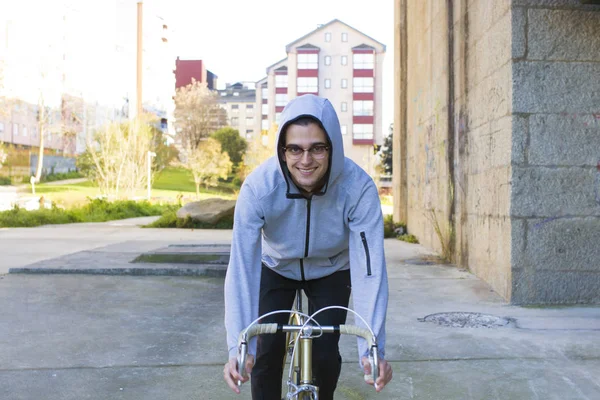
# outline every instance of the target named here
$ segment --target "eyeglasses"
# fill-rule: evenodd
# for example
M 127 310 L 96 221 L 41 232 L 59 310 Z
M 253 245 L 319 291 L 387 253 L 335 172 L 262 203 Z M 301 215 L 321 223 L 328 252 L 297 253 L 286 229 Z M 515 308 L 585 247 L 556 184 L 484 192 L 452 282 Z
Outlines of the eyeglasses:
M 302 158 L 304 152 L 308 152 L 313 159 L 321 159 L 326 158 L 329 147 L 322 144 L 318 144 L 306 149 L 300 147 L 295 145 L 285 146 L 282 147 L 286 154 L 290 159 L 296 160 Z

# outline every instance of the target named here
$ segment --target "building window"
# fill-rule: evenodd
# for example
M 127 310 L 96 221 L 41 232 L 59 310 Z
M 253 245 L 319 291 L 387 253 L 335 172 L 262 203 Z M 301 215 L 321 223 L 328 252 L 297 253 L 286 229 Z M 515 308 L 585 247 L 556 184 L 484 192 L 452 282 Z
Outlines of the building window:
M 356 139 L 373 139 L 373 124 L 354 124 L 353 127 L 353 138 Z
M 300 69 L 318 69 L 318 54 L 305 54 L 302 53 L 298 54 L 297 64 L 297 68 Z
M 331 80 L 329 79 L 325 79 L 324 84 L 325 88 L 327 89 L 331 88 Z
M 249 126 L 254 124 L 254 117 L 246 117 L 245 122 L 246 126 Z
M 0 134 L 4 133 L 4 123 L 0 122 Z
M 347 125 L 341 125 L 341 133 L 344 135 L 348 134 L 347 133 Z
M 288 75 L 276 75 L 275 78 L 275 83 L 277 88 L 287 88 L 288 84 Z
M 284 106 L 287 104 L 288 100 L 288 94 L 286 93 L 282 94 L 278 93 L 277 95 L 276 93 L 275 105 L 278 106 Z
M 268 115 L 268 104 L 262 104 L 261 111 L 262 115 Z
M 357 77 L 353 78 L 353 91 L 356 93 L 373 93 L 374 83 L 374 78 L 370 77 Z
M 326 32 L 325 35 L 325 42 L 330 42 L 331 40 L 331 34 L 330 32 Z
M 268 130 L 269 128 L 269 121 L 267 119 L 263 119 L 261 123 L 261 129 L 264 130 Z
M 347 42 L 348 40 L 348 34 L 346 33 L 342 33 L 341 36 L 342 42 Z
M 237 104 L 233 104 L 232 106 L 231 104 L 231 109 L 232 113 L 238 113 L 239 111 L 239 105 Z
M 261 95 L 262 99 L 267 99 L 268 97 L 268 88 L 266 87 L 262 87 L 261 91 Z
M 18 136 L 19 132 L 18 125 L 19 124 L 13 123 L 13 129 L 12 133 L 14 136 Z
M 239 97 L 239 92 L 234 92 L 233 95 L 235 97 Z
M 353 101 L 353 115 L 356 116 L 373 116 L 373 103 L 375 103 L 371 100 L 367 100 L 363 101 Z
M 28 134 L 28 130 L 26 126 L 24 124 L 22 127 L 22 135 L 26 137 Z
M 250 137 L 253 132 L 253 130 L 251 129 L 247 129 L 246 132 L 247 138 L 249 135 Z
M 325 56 L 324 61 L 325 65 L 327 66 L 331 65 L 331 56 Z
M 346 79 L 342 79 L 341 82 L 341 88 L 347 88 L 348 86 L 348 80 Z
M 297 93 L 314 93 L 318 92 L 318 77 L 298 77 L 297 80 Z
M 232 117 L 231 120 L 231 126 L 236 127 L 239 125 L 239 118 L 237 117 Z
M 254 104 L 246 104 L 246 109 L 254 109 Z
M 368 54 L 353 54 L 353 68 L 356 69 L 373 69 L 374 67 L 374 55 L 375 54 L 372 53 Z
M 347 102 L 342 102 L 341 105 L 341 110 L 342 112 L 346 112 L 347 110 Z
M 343 65 L 344 66 L 348 64 L 348 57 L 344 55 L 345 56 L 341 56 L 341 65 Z

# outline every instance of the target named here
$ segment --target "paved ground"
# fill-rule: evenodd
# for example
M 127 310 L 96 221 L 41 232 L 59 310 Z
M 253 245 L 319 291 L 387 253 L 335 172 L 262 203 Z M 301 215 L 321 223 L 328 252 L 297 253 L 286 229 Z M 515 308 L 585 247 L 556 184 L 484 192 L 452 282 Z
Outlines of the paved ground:
M 239 397 L 228 391 L 221 379 L 222 365 L 226 357 L 223 322 L 223 279 L 219 277 L 83 275 L 75 274 L 4 274 L 0 279 L 0 399 L 78 400 L 83 399 L 249 399 L 248 386 Z M 378 396 L 364 383 L 357 367 L 355 341 L 347 338 L 342 342 L 344 366 L 336 399 L 600 399 L 600 307 L 521 308 L 508 305 L 482 282 L 467 272 L 447 265 L 417 265 L 412 262 L 428 253 L 420 246 L 387 239 L 386 246 L 390 284 L 387 357 L 394 367 L 394 381 Z M 0 230 L 0 264 L 3 271 L 35 264 L 39 267 L 78 259 L 83 269 L 110 262 L 120 266 L 141 253 L 173 244 L 200 243 L 229 243 L 231 231 L 193 231 L 142 229 L 135 226 L 143 220 L 119 222 Z M 474 312 L 511 319 L 510 325 L 499 328 L 452 328 L 421 321 L 427 315 L 453 311 Z

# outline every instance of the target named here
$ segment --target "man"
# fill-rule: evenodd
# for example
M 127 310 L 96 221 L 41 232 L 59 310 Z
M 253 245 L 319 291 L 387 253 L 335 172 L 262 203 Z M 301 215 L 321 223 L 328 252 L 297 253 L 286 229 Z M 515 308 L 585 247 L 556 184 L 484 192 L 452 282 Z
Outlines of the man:
M 243 184 L 236 204 L 230 261 L 225 282 L 225 321 L 230 358 L 224 369 L 224 380 L 238 394 L 237 380 L 246 381 L 237 372 L 237 342 L 239 333 L 260 315 L 274 310 L 291 308 L 296 288 L 303 288 L 309 300 L 309 313 L 333 304 L 347 306 L 351 287 L 354 292 L 354 310 L 366 319 L 377 336 L 380 353 L 380 374 L 376 384 L 378 392 L 391 380 L 392 370 L 384 358 L 385 342 L 385 324 L 388 290 L 383 244 L 383 221 L 377 189 L 372 180 L 360 167 L 344 156 L 342 135 L 338 118 L 329 100 L 311 95 L 304 95 L 291 101 L 283 111 L 276 143 L 276 154 L 250 174 Z M 256 362 L 251 355 L 245 369 L 250 373 L 253 399 L 280 399 L 285 335 L 263 335 L 249 344 L 249 354 L 256 354 Z M 332 399 L 341 369 L 341 359 L 338 346 L 339 336 L 327 334 L 313 341 L 313 371 L 322 399 Z M 317 321 L 323 325 L 344 324 L 346 311 L 328 310 L 318 316 Z M 363 339 L 358 340 L 360 360 L 366 374 L 371 369 L 367 357 L 368 349 Z M 277 314 L 260 321 L 287 324 L 288 314 Z

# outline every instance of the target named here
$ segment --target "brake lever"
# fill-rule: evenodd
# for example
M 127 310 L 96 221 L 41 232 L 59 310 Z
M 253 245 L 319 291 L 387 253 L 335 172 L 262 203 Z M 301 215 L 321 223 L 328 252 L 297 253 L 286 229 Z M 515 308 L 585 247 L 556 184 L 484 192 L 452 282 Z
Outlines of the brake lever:
M 247 375 L 245 366 L 247 357 L 247 343 L 243 341 L 240 345 L 240 348 L 238 352 L 238 358 L 237 363 L 238 361 L 237 369 L 239 374 L 245 379 Z M 241 386 L 243 382 L 239 379 L 236 385 Z
M 377 347 L 378 346 L 374 345 L 371 347 L 371 351 L 369 355 L 369 361 L 371 364 L 371 376 L 373 380 L 375 389 L 378 389 L 376 381 L 379 375 L 378 354 Z

